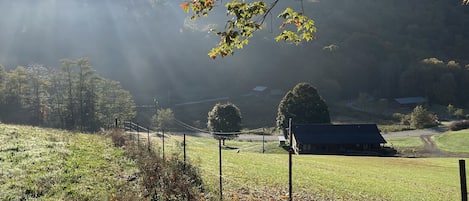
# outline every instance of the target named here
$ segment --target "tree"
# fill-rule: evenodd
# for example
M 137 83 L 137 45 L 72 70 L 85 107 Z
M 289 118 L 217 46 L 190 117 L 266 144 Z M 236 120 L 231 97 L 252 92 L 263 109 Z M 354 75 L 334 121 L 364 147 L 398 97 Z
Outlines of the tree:
M 28 99 L 29 101 L 28 107 L 31 114 L 30 117 L 30 123 L 35 126 L 42 125 L 47 121 L 50 109 L 48 103 L 48 101 L 50 98 L 48 91 L 50 84 L 50 72 L 45 66 L 38 64 L 27 65 L 26 70 L 27 74 L 30 81 L 31 88 L 31 92 Z
M 223 140 L 223 146 L 226 139 L 230 140 L 238 137 L 238 133 L 241 129 L 241 123 L 242 119 L 240 110 L 237 106 L 232 103 L 224 103 L 226 104 L 217 103 L 208 114 L 208 120 L 207 125 L 208 129 L 212 134 L 214 138 L 219 140 Z
M 288 137 L 287 129 L 289 125 L 289 119 L 291 118 L 293 123 L 299 124 L 314 123 L 330 123 L 330 117 L 328 107 L 326 103 L 318 93 L 315 87 L 308 83 L 299 83 L 283 97 L 278 107 L 277 123 L 277 127 L 282 130 L 285 137 Z
M 152 117 L 152 124 L 160 129 L 167 129 L 171 127 L 173 125 L 174 115 L 173 111 L 169 108 L 165 108 L 167 109 L 158 109 L 156 114 Z
M 98 97 L 98 117 L 100 124 L 110 126 L 114 124 L 114 119 L 124 120 L 128 120 L 133 119 L 136 115 L 135 108 L 135 104 L 129 91 L 123 90 L 119 82 L 106 79 L 102 78 L 99 80 Z
M 192 12 L 191 20 L 195 20 L 203 16 L 208 16 L 208 13 L 213 10 L 218 2 L 225 5 L 227 14 L 229 18 L 226 22 L 225 30 L 222 31 L 210 30 L 220 37 L 220 42 L 207 54 L 214 59 L 219 55 L 224 56 L 233 54 L 235 48 L 240 49 L 247 45 L 250 38 L 252 38 L 255 31 L 261 30 L 266 17 L 270 14 L 280 0 L 274 0 L 272 4 L 268 5 L 263 1 L 257 0 L 248 3 L 243 0 L 233 0 L 223 3 L 223 0 L 187 0 L 179 6 L 187 13 Z M 295 11 L 288 7 L 277 16 L 284 20 L 279 28 L 284 30 L 275 38 L 276 42 L 282 40 L 298 44 L 303 41 L 309 41 L 315 38 L 314 34 L 316 31 L 314 21 L 301 13 Z
M 28 101 L 31 90 L 31 86 L 30 82 L 28 78 L 28 74 L 25 67 L 21 66 L 17 66 L 14 70 L 8 72 L 5 79 L 4 86 L 5 87 L 3 92 L 4 98 L 4 108 L 2 108 L 2 114 L 3 120 L 7 122 L 24 124 L 28 123 L 28 119 L 25 119 L 25 117 L 29 117 L 30 115 L 27 108 L 29 107 L 29 101 Z
M 0 64 L 0 123 L 4 114 L 3 114 L 5 110 L 5 101 L 4 97 L 5 91 L 5 85 L 7 74 L 3 65 Z
M 416 106 L 410 116 L 410 125 L 418 129 L 426 128 L 435 126 L 437 125 L 437 121 L 436 116 L 429 113 L 423 106 L 420 105 Z
M 447 108 L 447 112 L 450 117 L 455 113 L 453 112 L 457 109 L 453 106 L 455 105 L 449 104 L 448 104 Z

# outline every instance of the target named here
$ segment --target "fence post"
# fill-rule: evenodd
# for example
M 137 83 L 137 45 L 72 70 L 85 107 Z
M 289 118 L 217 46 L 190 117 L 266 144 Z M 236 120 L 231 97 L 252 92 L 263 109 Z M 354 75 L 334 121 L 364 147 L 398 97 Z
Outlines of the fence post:
M 292 120 L 290 117 L 289 122 L 289 133 L 290 141 L 289 158 L 289 201 L 293 201 L 293 197 L 292 182 L 292 155 L 294 150 L 293 145 L 293 140 L 291 128 L 292 128 Z
M 219 139 L 219 183 L 220 197 L 220 201 L 223 200 L 223 194 L 222 177 L 222 151 L 221 147 L 222 147 L 221 139 Z
M 164 138 L 165 140 L 164 128 L 162 131 L 162 142 L 163 146 L 162 149 L 163 161 L 165 161 L 165 143 Z
M 468 198 L 466 178 L 465 160 L 459 160 L 460 175 L 461 191 L 461 197 L 462 201 L 468 201 Z
M 150 139 L 150 131 L 148 126 L 147 130 L 147 134 L 148 146 L 148 151 L 150 151 L 150 147 L 151 146 L 150 142 L 151 144 Z
M 186 163 L 186 134 L 184 134 L 183 137 L 183 150 L 184 162 L 184 166 Z
M 262 138 L 262 153 L 265 153 L 265 144 L 264 146 L 265 142 L 265 136 L 264 138 L 265 134 L 265 130 L 263 127 Z
M 136 127 L 137 125 L 137 144 L 139 148 L 139 142 L 140 144 L 139 140 L 140 142 L 140 136 L 139 138 L 140 134 L 139 136 L 140 127 L 138 123 L 137 123 Z
M 132 130 L 132 126 L 133 122 L 131 121 L 129 121 L 129 139 L 132 140 L 132 132 L 131 134 Z

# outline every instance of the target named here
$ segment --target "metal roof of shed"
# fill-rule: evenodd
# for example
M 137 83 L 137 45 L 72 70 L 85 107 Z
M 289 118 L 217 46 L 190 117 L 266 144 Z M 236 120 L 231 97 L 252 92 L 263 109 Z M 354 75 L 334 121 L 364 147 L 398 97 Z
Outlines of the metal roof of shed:
M 402 98 L 394 98 L 396 99 L 394 100 L 400 104 L 414 104 L 425 103 L 429 101 L 426 98 L 422 97 L 404 97 Z
M 292 125 L 292 132 L 298 144 L 363 144 L 386 143 L 386 141 L 381 135 L 379 130 L 375 124 L 308 124 L 301 125 Z

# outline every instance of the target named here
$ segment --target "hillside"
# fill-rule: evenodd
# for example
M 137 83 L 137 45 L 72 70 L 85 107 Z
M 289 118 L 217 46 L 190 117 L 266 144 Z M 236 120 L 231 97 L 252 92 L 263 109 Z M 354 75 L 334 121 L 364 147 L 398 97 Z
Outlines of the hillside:
M 27 200 L 31 199 L 50 200 L 107 200 L 125 186 L 131 188 L 139 188 L 136 182 L 127 182 L 128 178 L 133 177 L 138 171 L 134 162 L 126 157 L 123 150 L 113 146 L 110 139 L 97 135 L 84 134 L 26 126 L 20 126 L 0 124 L 0 200 Z
M 275 18 L 267 20 L 262 31 L 244 49 L 239 51 L 232 57 L 214 60 L 208 59 L 207 52 L 218 43 L 216 35 L 207 33 L 209 28 L 222 29 L 225 25 L 226 13 L 219 9 L 203 20 L 192 22 L 179 6 L 180 1 L 160 0 L 144 1 L 122 0 L 116 1 L 65 0 L 61 1 L 39 1 L 32 3 L 16 1 L 0 1 L 0 12 L 9 17 L 0 19 L 3 31 L 0 35 L 0 44 L 5 44 L 0 51 L 0 63 L 11 69 L 18 65 L 41 64 L 52 67 L 60 66 L 59 60 L 64 58 L 75 59 L 88 56 L 99 73 L 107 78 L 120 81 L 125 89 L 130 90 L 138 104 L 152 104 L 155 97 L 162 103 L 175 103 L 242 94 L 258 85 L 287 90 L 300 81 L 310 81 L 330 98 L 344 98 L 357 97 L 361 91 L 380 97 L 413 96 L 427 96 L 431 98 L 435 94 L 419 89 L 421 81 L 412 82 L 412 77 L 422 69 L 414 69 L 422 59 L 435 57 L 445 63 L 454 60 L 462 69 L 469 61 L 466 55 L 469 39 L 466 35 L 469 25 L 469 6 L 461 6 L 461 0 L 399 1 L 395 0 L 387 1 L 363 0 L 354 1 L 340 0 L 316 1 L 304 1 L 304 13 L 316 21 L 318 38 L 312 42 L 298 46 L 275 42 L 273 38 L 278 34 L 281 21 Z M 447 71 L 454 76 L 427 77 L 431 87 L 437 82 L 455 84 L 459 89 L 467 85 L 467 79 L 459 72 Z M 469 96 L 464 90 L 442 91 L 457 97 L 447 96 L 459 104 L 466 104 Z M 281 1 L 279 5 L 300 9 L 300 2 Z M 276 16 L 280 8 L 272 14 Z

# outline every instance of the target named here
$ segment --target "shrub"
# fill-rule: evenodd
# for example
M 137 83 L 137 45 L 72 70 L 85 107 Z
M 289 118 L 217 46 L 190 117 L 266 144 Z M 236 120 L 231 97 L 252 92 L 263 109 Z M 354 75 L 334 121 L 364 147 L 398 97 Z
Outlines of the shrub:
M 142 195 L 151 200 L 177 201 L 184 200 L 199 200 L 203 192 L 203 182 L 197 167 L 183 161 L 175 154 L 167 159 L 163 159 L 158 151 L 149 149 L 145 146 L 140 146 L 132 140 L 127 140 L 127 138 L 123 132 L 115 129 L 110 136 L 116 146 L 123 146 L 120 144 L 124 141 L 127 154 L 131 159 L 135 160 L 140 171 L 140 175 L 142 184 L 145 188 L 145 192 L 135 192 L 131 190 L 123 188 L 118 190 L 113 199 L 118 200 L 136 199 Z
M 125 145 L 126 143 L 126 138 L 122 133 L 122 132 L 116 129 L 115 129 L 111 131 L 110 132 L 110 133 L 106 135 L 111 138 L 114 144 L 114 146 L 119 147 L 121 147 Z
M 410 125 L 418 129 L 432 127 L 438 125 L 436 116 L 432 114 L 429 113 L 423 106 L 419 105 L 415 107 L 413 111 L 410 115 Z
M 469 120 L 462 120 L 464 121 L 460 121 L 452 123 L 449 127 L 449 130 L 454 131 L 462 130 L 464 129 L 468 129 L 469 127 Z

